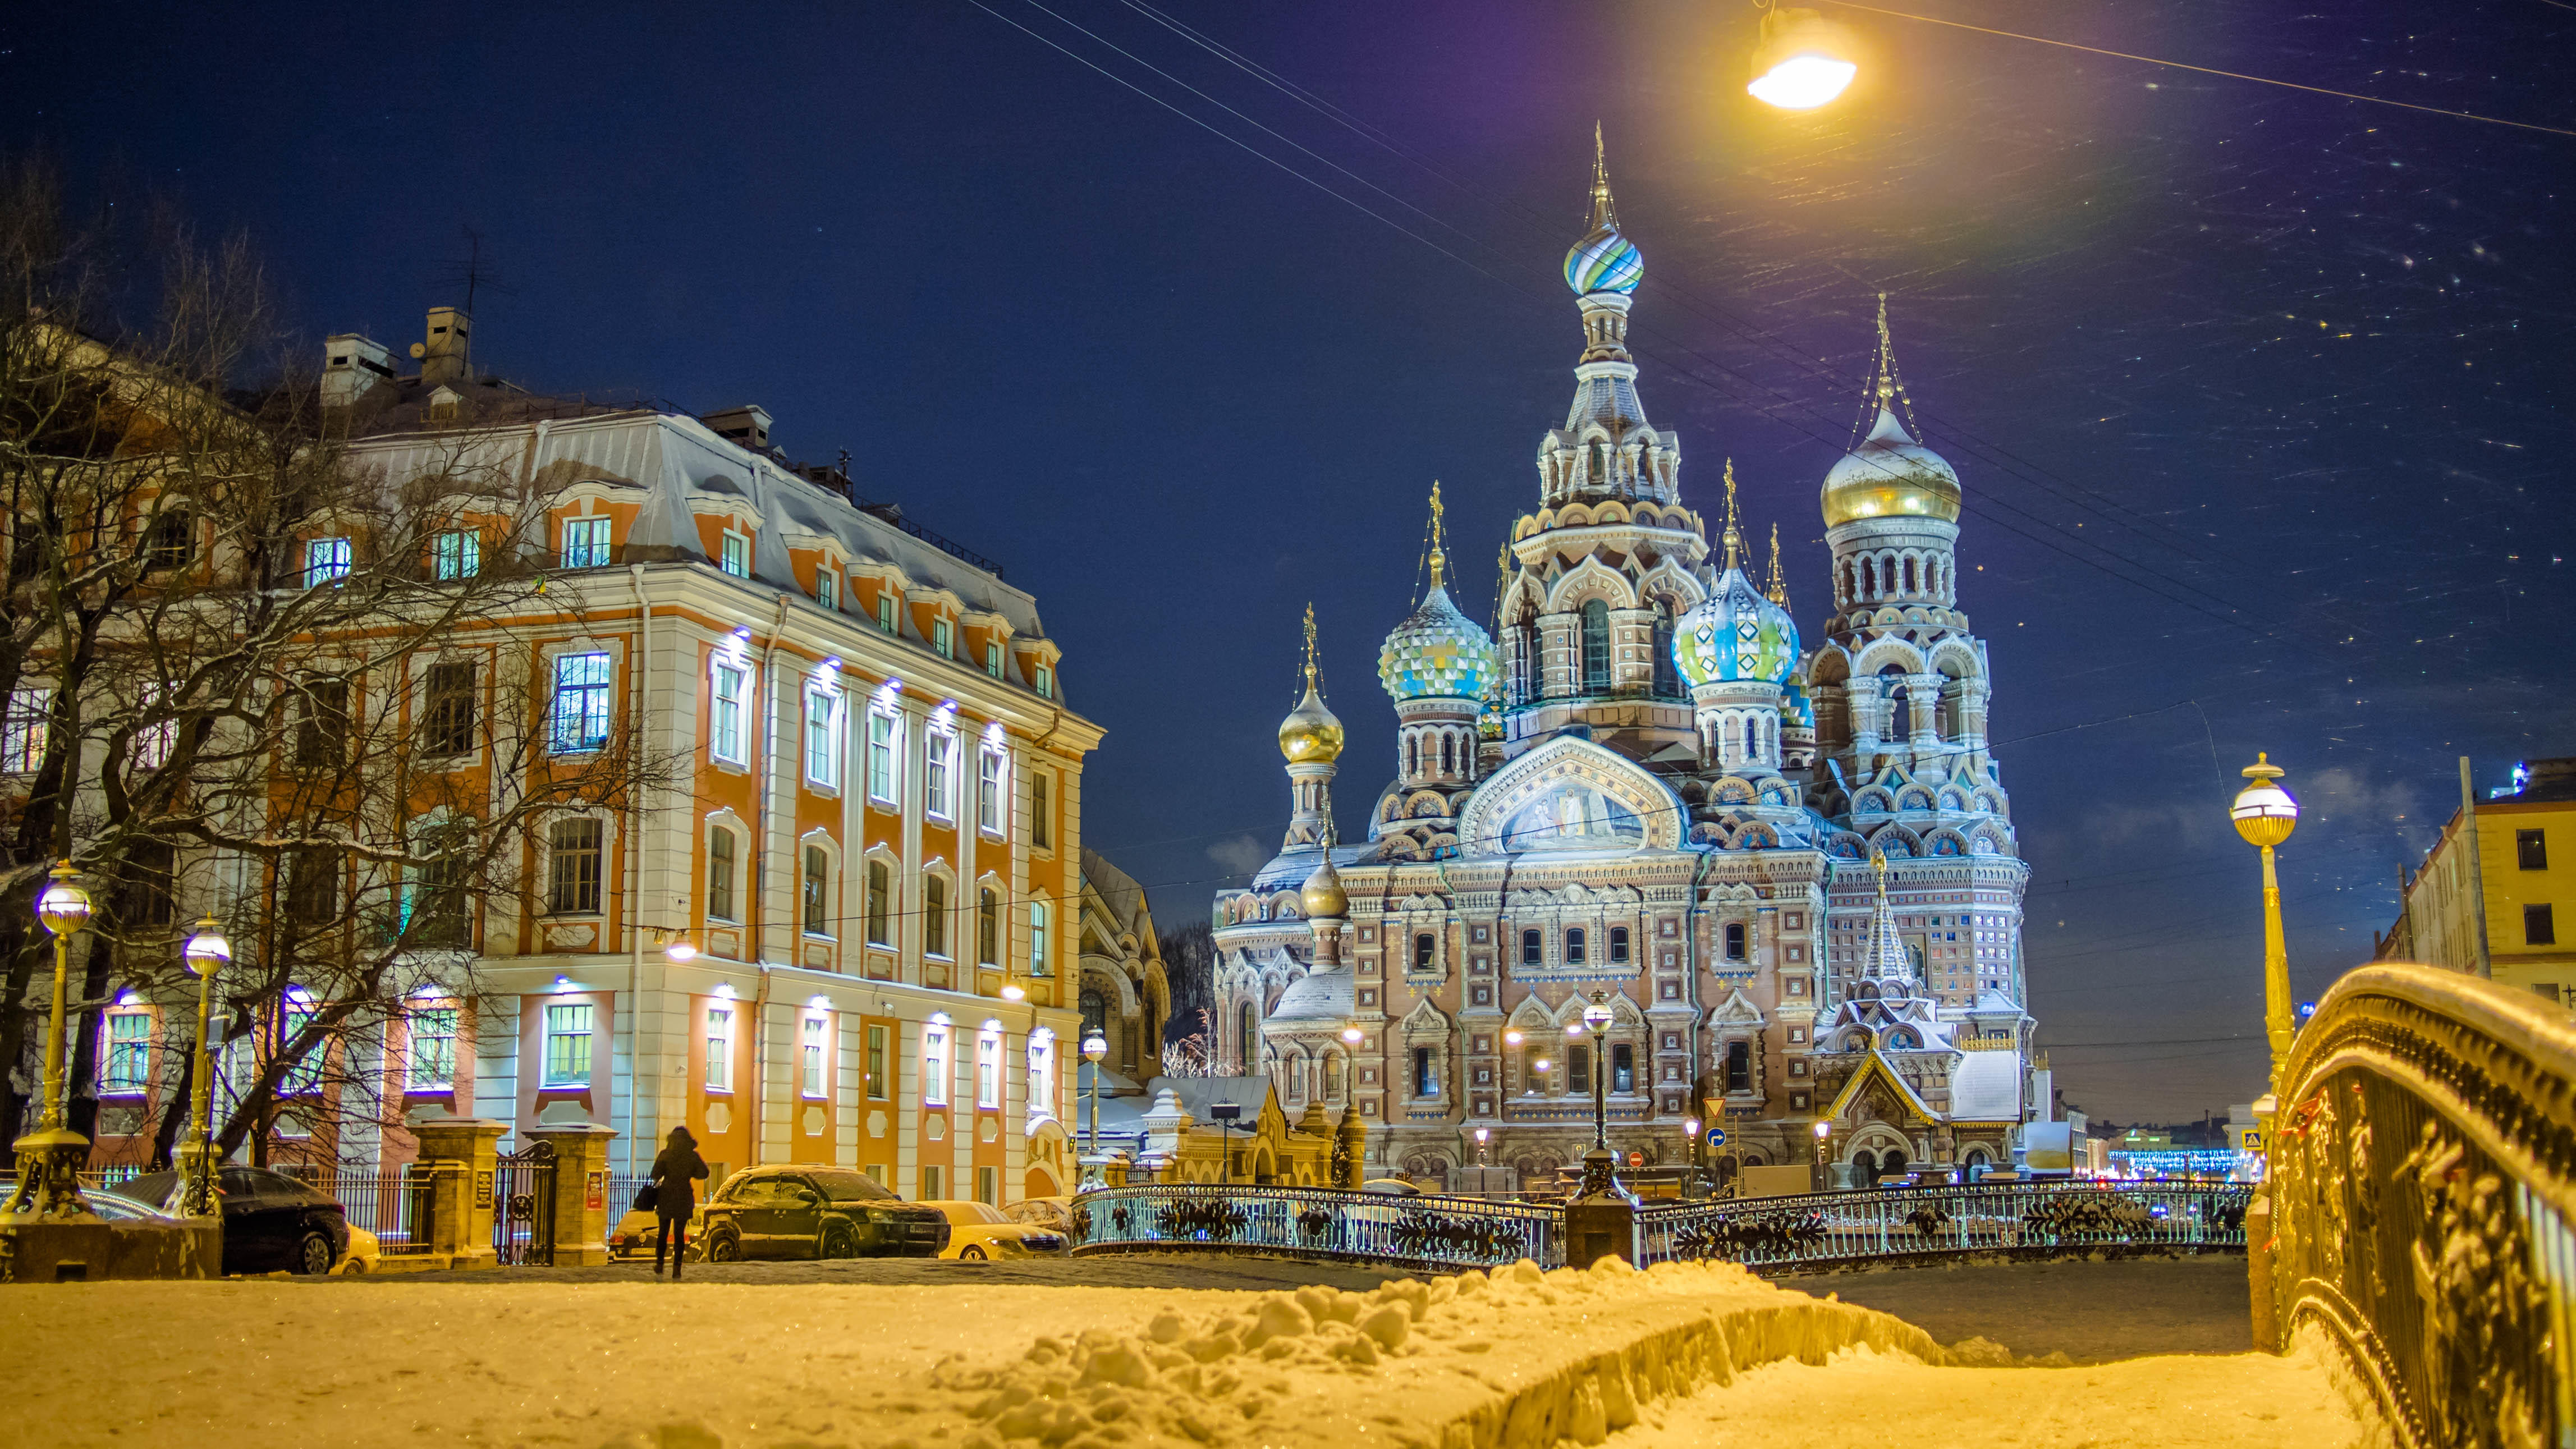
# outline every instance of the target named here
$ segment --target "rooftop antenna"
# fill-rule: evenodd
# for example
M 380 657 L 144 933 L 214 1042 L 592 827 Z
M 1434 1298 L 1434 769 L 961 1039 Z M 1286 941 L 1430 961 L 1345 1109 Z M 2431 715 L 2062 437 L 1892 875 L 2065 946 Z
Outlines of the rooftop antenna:
M 470 317 L 473 313 L 478 290 L 486 287 L 502 295 L 515 295 L 515 289 L 504 284 L 501 273 L 497 269 L 484 267 L 480 261 L 481 233 L 469 225 L 460 229 L 469 246 L 468 257 L 462 261 L 449 261 L 436 281 L 445 286 L 463 285 L 465 289 L 464 310 Z

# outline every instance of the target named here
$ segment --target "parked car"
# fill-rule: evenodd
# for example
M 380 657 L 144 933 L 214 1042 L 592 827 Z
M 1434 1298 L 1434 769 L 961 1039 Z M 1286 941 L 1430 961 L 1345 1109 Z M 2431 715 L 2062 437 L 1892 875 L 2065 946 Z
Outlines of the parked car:
M 1073 1232 L 1072 1198 L 1064 1196 L 1026 1198 L 1006 1209 L 1004 1214 L 1012 1221 L 1063 1234 L 1070 1238 Z
M 126 1196 L 121 1189 L 84 1188 L 81 1193 L 95 1215 L 110 1222 L 122 1221 L 155 1223 L 181 1221 L 172 1215 Z
M 866 1175 L 851 1170 L 803 1164 L 781 1164 L 743 1169 L 731 1175 L 702 1208 L 704 1257 L 714 1263 L 762 1258 L 845 1258 L 866 1255 L 936 1256 L 949 1242 L 949 1220 L 928 1204 L 905 1203 Z
M 381 1246 L 378 1237 L 368 1229 L 352 1225 L 348 1229 L 348 1241 L 346 1250 L 339 1263 L 330 1270 L 335 1275 L 352 1276 L 378 1272 L 381 1267 Z
M 1028 1223 L 1015 1222 L 991 1205 L 970 1201 L 948 1200 L 923 1202 L 920 1206 L 937 1210 L 943 1215 L 952 1235 L 938 1256 L 975 1262 L 999 1257 L 1061 1254 L 1070 1250 L 1070 1235 L 1065 1232 Z
M 1423 1195 L 1422 1189 L 1410 1180 L 1398 1177 L 1366 1180 L 1362 1185 L 1361 1191 L 1370 1193 L 1410 1197 Z
M 223 1270 L 228 1275 L 282 1270 L 313 1275 L 329 1274 L 349 1249 L 350 1231 L 341 1205 L 315 1188 L 278 1172 L 227 1163 L 219 1168 L 217 1187 L 224 1227 Z M 184 1187 L 179 1172 L 165 1171 L 142 1175 L 117 1185 L 116 1194 L 161 1212 L 174 1212 Z

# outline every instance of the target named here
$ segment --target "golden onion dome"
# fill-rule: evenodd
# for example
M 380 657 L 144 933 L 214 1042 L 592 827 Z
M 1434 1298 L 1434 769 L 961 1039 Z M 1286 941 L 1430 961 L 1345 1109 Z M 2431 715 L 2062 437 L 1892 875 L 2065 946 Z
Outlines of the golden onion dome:
M 1820 504 L 1827 527 L 1874 518 L 1927 518 L 1955 524 L 1961 513 L 1961 488 L 1956 473 L 1944 459 L 1911 438 L 1888 407 L 1881 405 L 1876 424 L 1863 443 L 1835 464 L 1822 485 Z
M 1278 734 L 1279 747 L 1288 763 L 1333 762 L 1343 750 L 1344 737 L 1342 724 L 1324 704 L 1310 677 L 1308 687 L 1302 700 L 1281 723 Z
M 1301 894 L 1306 916 L 1310 919 L 1339 919 L 1347 913 L 1347 898 L 1336 869 L 1328 855 L 1304 884 Z

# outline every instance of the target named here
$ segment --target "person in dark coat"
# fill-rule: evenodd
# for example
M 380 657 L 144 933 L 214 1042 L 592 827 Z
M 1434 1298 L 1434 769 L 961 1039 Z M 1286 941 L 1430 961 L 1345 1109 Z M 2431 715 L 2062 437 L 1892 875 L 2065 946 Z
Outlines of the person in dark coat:
M 686 1231 L 696 1208 L 694 1182 L 708 1178 L 708 1168 L 696 1150 L 695 1138 L 684 1126 L 675 1126 L 667 1136 L 665 1148 L 657 1155 L 649 1174 L 656 1187 L 655 1205 L 660 1227 L 656 1248 L 656 1275 L 660 1277 L 667 1252 L 672 1280 L 679 1281 L 686 1245 Z

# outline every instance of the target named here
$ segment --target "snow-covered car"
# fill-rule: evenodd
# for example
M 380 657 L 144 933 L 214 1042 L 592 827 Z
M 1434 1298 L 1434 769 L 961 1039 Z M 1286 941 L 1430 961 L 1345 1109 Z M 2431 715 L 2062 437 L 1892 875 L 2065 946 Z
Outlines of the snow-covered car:
M 1004 1210 L 1010 1220 L 1071 1236 L 1073 1229 L 1072 1198 L 1063 1196 L 1048 1196 L 1025 1199 Z
M 939 1210 L 950 1228 L 950 1239 L 938 1256 L 969 1261 L 1033 1255 L 1055 1256 L 1068 1252 L 1072 1243 L 1068 1232 L 1012 1221 L 998 1209 L 985 1203 L 959 1200 L 927 1201 L 918 1206 Z
M 612 1261 L 633 1258 L 651 1259 L 657 1255 L 661 1232 L 660 1219 L 655 1212 L 648 1210 L 630 1210 L 624 1214 L 609 1232 L 607 1246 Z M 687 1260 L 696 1261 L 703 1257 L 704 1241 L 704 1213 L 701 1209 L 692 1216 L 683 1250 Z
M 227 1163 L 218 1168 L 217 1189 L 224 1226 L 223 1271 L 228 1275 L 282 1270 L 319 1276 L 331 1272 L 346 1250 L 350 1232 L 342 1205 L 308 1184 L 267 1169 Z M 167 1170 L 131 1178 L 117 1187 L 119 1196 L 170 1213 L 182 1195 L 181 1174 Z
M 331 1270 L 333 1275 L 352 1276 L 379 1272 L 381 1267 L 381 1245 L 377 1236 L 367 1229 L 350 1224 L 346 1251 L 340 1260 Z
M 804 1164 L 779 1164 L 736 1171 L 702 1207 L 704 1258 L 717 1263 L 752 1258 L 846 1258 L 864 1255 L 932 1256 L 948 1245 L 950 1221 L 932 1205 L 905 1202 L 864 1174 L 847 1169 Z

